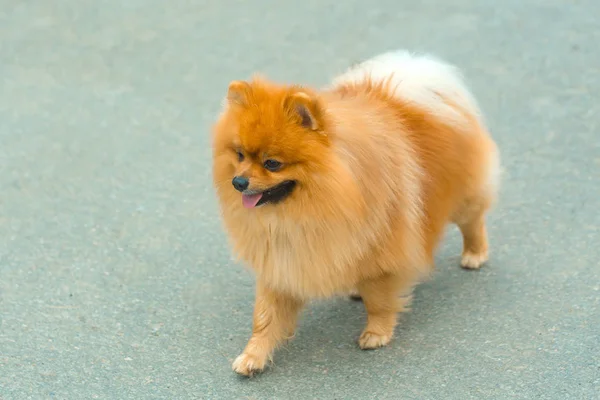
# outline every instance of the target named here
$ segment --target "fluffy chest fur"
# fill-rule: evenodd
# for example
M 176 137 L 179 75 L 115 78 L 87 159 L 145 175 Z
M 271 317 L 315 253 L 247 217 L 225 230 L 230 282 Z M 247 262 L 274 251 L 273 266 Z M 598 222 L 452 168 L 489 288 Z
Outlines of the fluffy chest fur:
M 234 252 L 254 269 L 259 279 L 280 291 L 288 293 L 300 298 L 327 297 L 339 292 L 348 290 L 368 271 L 360 270 L 361 260 L 368 256 L 372 245 L 375 241 L 372 230 L 357 226 L 353 228 L 346 223 L 330 223 L 326 221 L 306 220 L 300 223 L 289 219 L 263 215 L 259 218 L 248 216 L 242 224 L 237 224 L 232 230 Z

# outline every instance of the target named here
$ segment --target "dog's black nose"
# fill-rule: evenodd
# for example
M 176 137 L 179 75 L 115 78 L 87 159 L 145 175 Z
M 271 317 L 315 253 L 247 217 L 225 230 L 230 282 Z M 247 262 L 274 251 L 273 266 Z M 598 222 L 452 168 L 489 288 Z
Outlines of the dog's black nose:
M 249 182 L 248 178 L 240 176 L 237 176 L 233 178 L 232 183 L 235 189 L 241 192 L 245 191 L 248 187 L 249 186 Z

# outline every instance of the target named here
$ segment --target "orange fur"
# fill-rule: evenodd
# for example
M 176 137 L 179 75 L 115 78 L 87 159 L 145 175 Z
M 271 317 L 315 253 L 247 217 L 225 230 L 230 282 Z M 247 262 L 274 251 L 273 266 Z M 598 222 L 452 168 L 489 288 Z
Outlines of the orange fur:
M 253 334 L 245 350 L 232 366 L 236 372 L 246 375 L 262 370 L 276 346 L 293 334 L 297 315 L 304 303 L 312 298 L 325 298 L 358 290 L 367 310 L 368 322 L 359 340 L 360 348 L 376 348 L 387 344 L 392 338 L 398 312 L 407 307 L 413 287 L 431 273 L 435 251 L 448 222 L 457 223 L 464 237 L 463 267 L 478 268 L 489 257 L 484 217 L 495 198 L 495 185 L 489 182 L 497 151 L 494 143 L 474 113 L 449 99 L 443 99 L 463 117 L 460 123 L 446 120 L 423 107 L 392 95 L 391 80 L 376 81 L 368 78 L 352 83 L 343 83 L 321 91 L 296 86 L 282 85 L 257 77 L 249 82 L 232 82 L 225 109 L 214 126 L 213 145 L 213 176 L 225 227 L 235 253 L 256 272 L 257 287 Z M 234 176 L 248 176 L 252 190 L 263 190 L 287 179 L 297 180 L 297 187 L 284 202 L 249 209 L 243 208 L 240 193 L 230 184 Z M 267 157 L 283 162 L 283 168 L 276 172 L 268 172 L 262 164 Z M 247 156 L 242 162 L 236 157 L 239 149 Z M 307 125 L 302 118 L 307 116 L 311 119 Z

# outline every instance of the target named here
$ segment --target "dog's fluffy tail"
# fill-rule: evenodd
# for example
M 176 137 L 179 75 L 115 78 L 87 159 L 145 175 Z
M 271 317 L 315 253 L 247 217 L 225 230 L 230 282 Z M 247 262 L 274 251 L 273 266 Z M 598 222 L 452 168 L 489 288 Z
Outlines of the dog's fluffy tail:
M 453 121 L 457 123 L 465 122 L 466 113 L 470 118 L 474 118 L 483 126 L 483 118 L 476 100 L 464 83 L 461 73 L 457 68 L 430 55 L 421 55 L 413 54 L 403 50 L 399 50 L 385 53 L 353 66 L 346 72 L 334 79 L 334 86 L 360 84 L 369 80 L 374 83 L 383 83 L 391 90 L 391 95 L 404 102 L 408 102 L 419 106 L 449 122 Z

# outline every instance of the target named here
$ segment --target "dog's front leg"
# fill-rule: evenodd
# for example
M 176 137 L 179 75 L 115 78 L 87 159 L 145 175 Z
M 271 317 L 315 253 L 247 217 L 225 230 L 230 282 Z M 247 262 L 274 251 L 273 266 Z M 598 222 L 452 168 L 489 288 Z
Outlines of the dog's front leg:
M 234 371 L 245 376 L 250 376 L 257 372 L 261 372 L 265 367 L 267 362 L 271 357 L 276 347 L 294 334 L 298 313 L 302 307 L 303 302 L 288 295 L 272 290 L 259 281 L 257 285 L 255 305 L 253 319 L 253 333 L 246 347 L 241 355 L 237 357 L 232 366 Z

